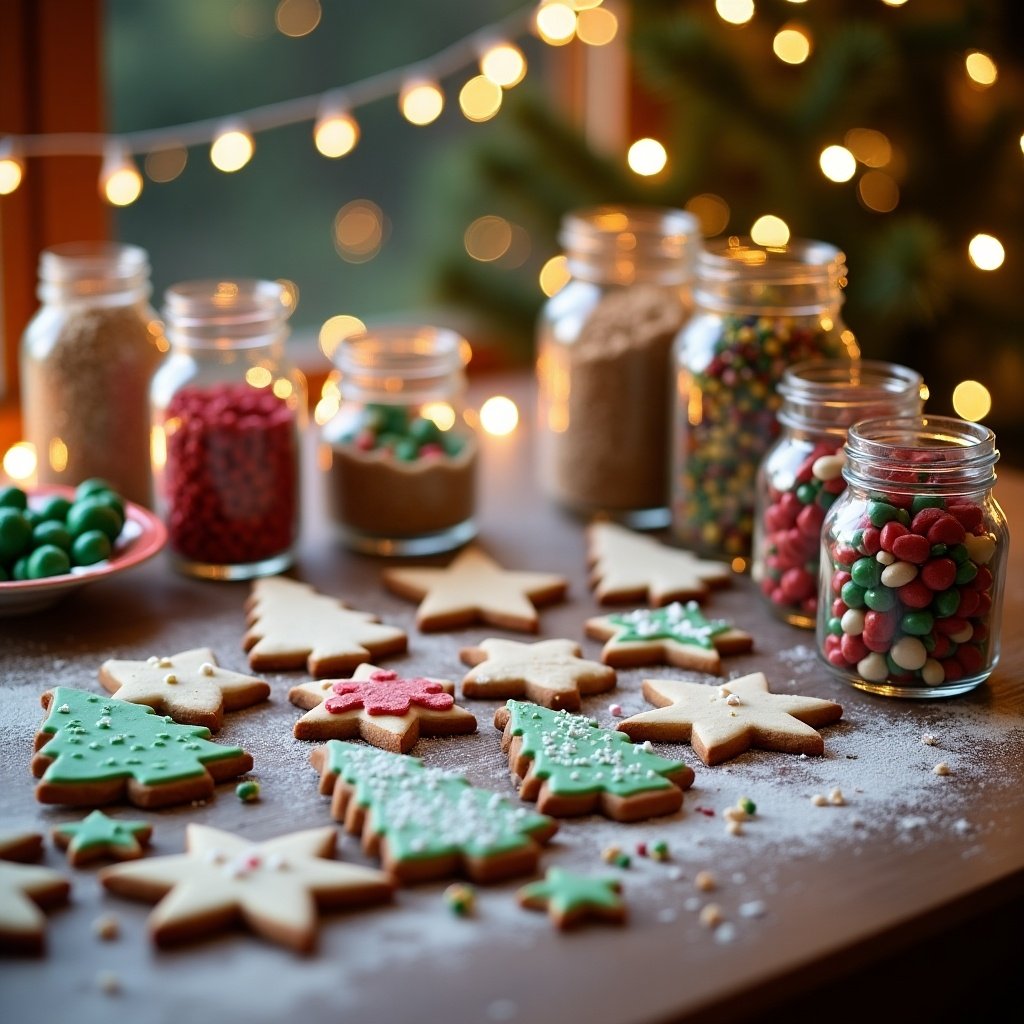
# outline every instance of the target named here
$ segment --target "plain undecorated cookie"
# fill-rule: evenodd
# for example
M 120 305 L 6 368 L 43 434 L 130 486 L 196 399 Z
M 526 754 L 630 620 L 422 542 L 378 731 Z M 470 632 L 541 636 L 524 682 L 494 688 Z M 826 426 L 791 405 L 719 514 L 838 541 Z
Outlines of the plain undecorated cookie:
M 42 850 L 42 836 L 36 833 L 6 833 L 0 836 L 0 953 L 39 955 L 45 951 L 46 937 L 46 920 L 42 911 L 61 905 L 67 901 L 70 891 L 70 882 L 57 872 L 45 867 L 20 862 L 38 859 Z

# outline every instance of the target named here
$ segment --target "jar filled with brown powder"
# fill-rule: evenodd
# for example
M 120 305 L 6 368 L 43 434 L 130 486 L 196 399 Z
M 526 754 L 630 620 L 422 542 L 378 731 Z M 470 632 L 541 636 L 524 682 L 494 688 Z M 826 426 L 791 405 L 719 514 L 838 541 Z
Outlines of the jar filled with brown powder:
M 22 413 L 25 436 L 36 450 L 38 483 L 75 486 L 87 478 L 102 477 L 124 497 L 142 505 L 152 504 L 148 391 L 153 371 L 168 348 L 159 319 L 150 305 L 150 268 L 146 252 L 137 246 L 114 243 L 67 243 L 44 250 L 40 256 L 38 293 L 42 303 L 23 333 L 20 360 Z
M 571 279 L 546 304 L 539 319 L 537 345 L 538 415 L 538 456 L 541 485 L 548 496 L 567 510 L 584 517 L 606 516 L 637 528 L 658 528 L 668 525 L 672 341 L 689 317 L 692 268 L 701 237 L 696 219 L 680 209 L 605 206 L 571 212 L 563 220 L 560 235 Z

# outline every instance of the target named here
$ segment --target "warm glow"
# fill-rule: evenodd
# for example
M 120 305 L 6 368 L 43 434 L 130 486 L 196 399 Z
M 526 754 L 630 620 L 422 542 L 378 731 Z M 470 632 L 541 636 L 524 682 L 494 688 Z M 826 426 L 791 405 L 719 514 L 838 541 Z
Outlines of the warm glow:
M 567 263 L 567 258 L 563 255 L 552 256 L 544 265 L 539 273 L 539 281 L 542 292 L 549 298 L 561 290 L 568 282 L 570 278 Z
M 719 16 L 728 23 L 736 25 L 743 25 L 750 21 L 754 15 L 755 11 L 753 0 L 715 0 L 715 8 Z
M 278 29 L 283 35 L 295 38 L 307 35 L 315 29 L 321 20 L 322 12 L 319 0 L 280 0 L 275 13 L 275 22 Z
M 467 254 L 472 258 L 482 262 L 490 262 L 500 259 L 509 249 L 512 243 L 512 226 L 505 218 L 494 216 L 484 216 L 472 221 L 464 235 L 464 242 Z
M 616 36 L 618 29 L 618 19 L 613 12 L 603 7 L 581 10 L 577 17 L 576 32 L 579 39 L 587 45 L 600 46 L 610 43 Z
M 467 119 L 474 122 L 482 122 L 490 119 L 499 111 L 502 101 L 502 88 L 486 76 L 481 74 L 470 79 L 461 89 L 459 95 L 460 108 Z
M 637 174 L 643 176 L 652 176 L 663 170 L 667 162 L 667 154 L 663 145 L 655 139 L 643 138 L 636 141 L 630 146 L 627 156 L 628 166 Z
M 399 98 L 399 107 L 404 117 L 412 124 L 422 126 L 432 123 L 441 114 L 444 104 L 444 96 L 439 86 L 435 82 L 419 81 L 412 81 L 402 88 Z
M 537 10 L 535 16 L 535 25 L 538 33 L 542 40 L 551 45 L 563 45 L 571 41 L 575 34 L 577 18 L 576 12 L 568 4 L 559 2 L 544 3 Z
M 788 64 L 795 65 L 800 64 L 807 60 L 811 52 L 811 39 L 807 30 L 801 26 L 791 25 L 780 30 L 775 36 L 773 42 L 773 51 L 780 60 Z
M 953 392 L 952 401 L 955 412 L 963 419 L 976 422 L 982 420 L 991 410 L 991 396 L 987 388 L 979 382 L 972 380 L 965 380 L 958 384 Z
M 787 224 L 779 217 L 772 215 L 763 215 L 756 220 L 750 230 L 750 236 L 755 244 L 769 248 L 783 248 L 788 244 L 790 237 L 790 230 Z
M 512 400 L 504 396 L 493 396 L 485 401 L 480 409 L 480 423 L 485 432 L 492 435 L 501 436 L 510 434 L 517 426 L 519 419 L 518 408 Z
M 871 129 L 856 128 L 848 131 L 844 138 L 844 143 L 858 161 L 869 167 L 877 168 L 886 166 L 892 158 L 892 148 L 888 138 L 881 132 Z
M 420 414 L 423 418 L 431 420 L 441 431 L 449 431 L 456 423 L 456 413 L 451 404 L 443 401 L 426 403 L 420 410 Z
M 965 65 L 967 73 L 970 79 L 983 87 L 988 87 L 994 84 L 998 76 L 998 70 L 994 61 L 989 55 L 981 51 L 972 51 L 965 57 Z
M 319 347 L 327 358 L 331 359 L 338 346 L 347 337 L 365 330 L 365 324 L 360 318 L 345 314 L 340 314 L 331 317 L 322 324 L 319 333 Z
M 704 193 L 691 198 L 685 205 L 686 210 L 698 218 L 702 233 L 706 237 L 713 237 L 724 232 L 730 217 L 730 209 L 727 203 L 719 196 L 709 193 Z
M 4 455 L 2 464 L 4 471 L 11 480 L 21 482 L 28 481 L 35 474 L 37 466 L 37 456 L 34 446 L 28 442 L 17 442 L 8 449 Z
M 245 374 L 245 381 L 252 387 L 260 389 L 268 387 L 271 383 L 273 379 L 273 375 L 268 368 L 261 366 L 253 366 L 248 369 Z
M 384 225 L 382 210 L 370 200 L 354 200 L 340 209 L 335 219 L 335 246 L 340 255 L 348 262 L 359 263 L 368 261 L 378 254 L 383 240 Z
M 908 0 L 882 0 L 882 2 L 888 6 L 893 7 L 900 7 L 904 5 Z
M 747 566 L 747 562 L 745 558 L 737 556 L 732 559 L 731 563 L 731 567 L 734 572 L 739 573 L 745 572 Z
M 155 182 L 165 183 L 174 180 L 184 171 L 188 159 L 187 149 L 183 146 L 170 146 L 147 154 L 144 160 L 144 169 L 147 176 Z
M 974 266 L 983 271 L 992 271 L 997 269 L 1003 264 L 1005 257 L 1005 251 L 1001 242 L 994 236 L 987 234 L 977 234 L 971 240 L 968 247 L 969 259 Z
M 130 205 L 138 198 L 142 190 L 142 176 L 134 166 L 126 165 L 118 168 L 104 178 L 103 185 L 103 192 L 108 202 L 116 206 L 122 207 Z
M 0 195 L 12 194 L 18 188 L 23 176 L 23 170 L 21 162 L 10 156 L 0 159 Z
M 521 82 L 526 73 L 527 67 L 524 55 L 518 47 L 510 43 L 502 43 L 492 47 L 485 52 L 480 61 L 480 72 L 502 88 L 511 88 Z
M 246 165 L 252 157 L 254 150 L 254 143 L 252 137 L 245 131 L 237 128 L 233 128 L 222 131 L 218 134 L 211 145 L 210 154 L 211 161 L 216 168 L 226 173 L 236 172 Z
M 348 112 L 335 112 L 324 115 L 317 123 L 314 130 L 314 140 L 317 150 L 327 158 L 339 158 L 346 155 L 353 150 L 359 139 L 359 128 L 354 118 Z
M 286 402 L 293 394 L 295 389 L 292 381 L 285 377 L 280 377 L 274 381 L 271 389 L 276 398 Z
M 821 152 L 819 162 L 823 174 L 830 180 L 834 182 L 845 182 L 850 180 L 856 172 L 856 160 L 853 154 L 847 148 L 837 145 L 830 145 Z
M 857 186 L 859 198 L 865 207 L 876 212 L 886 213 L 894 210 L 899 201 L 899 189 L 897 184 L 891 176 L 882 171 L 873 170 L 864 174 L 860 179 Z

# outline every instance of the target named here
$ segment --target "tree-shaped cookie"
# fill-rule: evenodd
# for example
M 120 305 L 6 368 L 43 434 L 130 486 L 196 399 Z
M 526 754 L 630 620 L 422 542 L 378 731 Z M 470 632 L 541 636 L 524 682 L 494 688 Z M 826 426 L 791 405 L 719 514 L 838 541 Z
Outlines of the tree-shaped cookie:
M 209 741 L 210 731 L 204 727 L 180 725 L 149 707 L 68 687 L 58 687 L 42 696 L 42 704 L 50 712 L 36 736 L 32 770 L 37 779 L 36 796 L 40 803 L 97 806 L 123 799 L 141 807 L 149 808 L 205 799 L 213 794 L 215 783 L 251 770 L 253 758 L 242 749 Z
M 636 532 L 609 521 L 598 521 L 587 527 L 587 555 L 591 573 L 590 581 L 599 603 L 610 604 L 643 601 L 654 607 L 677 601 L 705 601 L 712 589 L 730 584 L 731 570 L 727 563 L 699 558 L 688 551 L 668 546 L 651 537 Z
M 472 733 L 477 729 L 476 717 L 453 701 L 454 684 L 449 681 L 417 677 L 402 678 L 395 672 L 363 663 L 350 679 L 328 680 L 293 688 L 289 697 L 302 707 L 308 702 L 313 706 L 294 726 L 294 737 L 305 740 L 350 739 L 359 737 L 380 748 L 400 753 L 409 751 L 421 736 L 442 736 Z M 313 705 L 318 688 L 321 699 Z
M 617 878 L 586 876 L 560 868 L 553 867 L 548 870 L 544 879 L 521 887 L 516 894 L 517 900 L 521 906 L 531 909 L 547 910 L 550 918 L 560 929 L 568 929 L 591 919 L 620 924 L 626 920 L 626 908 L 621 896 L 621 884 Z
M 661 757 L 642 745 L 635 745 L 619 732 L 602 728 L 586 717 L 549 709 L 530 703 L 511 700 L 495 713 L 494 724 L 503 731 L 502 749 L 507 751 L 512 772 L 521 779 L 520 797 L 537 803 L 539 811 L 559 817 L 599 812 L 617 821 L 633 821 L 674 812 L 682 806 L 682 792 L 694 782 L 694 772 L 682 762 Z
M 59 873 L 41 866 L 11 862 L 34 860 L 41 854 L 42 836 L 35 833 L 11 833 L 0 835 L 0 952 L 9 953 L 38 954 L 45 950 L 45 917 L 41 911 L 66 903 L 70 890 L 70 883 Z
M 100 859 L 130 860 L 141 857 L 151 838 L 152 826 L 144 821 L 130 821 L 111 818 L 99 810 L 94 810 L 81 821 L 64 823 L 53 827 L 51 837 L 57 846 L 67 851 L 68 861 L 73 866 L 78 867 Z
M 714 765 L 732 758 L 752 747 L 798 754 L 822 755 L 825 743 L 814 727 L 836 722 L 841 718 L 843 709 L 839 704 L 820 698 L 770 693 L 764 673 L 752 673 L 717 686 L 683 681 L 646 679 L 643 683 L 643 695 L 658 708 L 633 716 L 618 724 L 617 728 L 636 740 L 690 742 L 695 752 L 706 765 Z
M 316 592 L 312 587 L 283 576 L 274 576 L 256 580 L 246 603 L 248 629 L 243 639 L 243 649 L 248 652 L 250 666 L 257 671 L 304 669 L 317 678 L 340 675 L 373 658 L 402 653 L 407 649 L 407 634 L 399 628 L 381 624 L 375 615 L 351 609 L 343 602 Z
M 416 614 L 417 627 L 423 632 L 453 629 L 480 621 L 503 628 L 536 633 L 539 623 L 536 606 L 557 602 L 563 598 L 567 589 L 567 579 L 555 574 L 506 570 L 476 546 L 461 551 L 448 567 L 407 567 L 384 570 L 383 578 L 384 585 L 400 596 L 420 602 Z
M 676 602 L 656 608 L 643 608 L 588 619 L 585 625 L 586 635 L 606 641 L 601 653 L 602 662 L 619 668 L 663 663 L 713 674 L 721 673 L 721 656 L 749 651 L 754 644 L 751 635 L 720 619 L 707 619 L 695 600 L 686 603 Z
M 498 794 L 475 787 L 459 775 L 425 767 L 419 759 L 346 742 L 331 741 L 313 751 L 310 760 L 321 773 L 320 792 L 332 796 L 331 813 L 350 833 L 362 836 L 362 846 L 370 855 L 380 857 L 386 870 L 396 881 L 408 884 L 462 874 L 482 884 L 535 871 L 541 848 L 559 827 L 553 819 L 518 805 Z
M 460 649 L 460 657 L 465 664 L 475 666 L 462 680 L 462 692 L 466 697 L 499 699 L 522 698 L 549 708 L 579 710 L 581 694 L 589 695 L 607 691 L 615 686 L 616 674 L 613 668 L 582 658 L 579 646 L 569 639 L 553 639 L 530 644 L 490 637 L 477 646 Z
M 220 668 L 211 648 L 198 648 L 167 656 L 152 656 L 144 661 L 119 660 L 111 659 L 104 662 L 99 671 L 99 679 L 108 692 L 118 699 L 147 705 L 183 724 L 202 725 L 215 732 L 222 727 L 224 711 L 235 711 L 269 698 L 270 688 L 265 680 Z
M 190 822 L 186 831 L 186 854 L 146 859 L 102 869 L 98 878 L 107 889 L 121 895 L 150 902 L 160 901 L 147 919 L 152 940 L 160 947 L 199 938 L 239 922 L 260 936 L 300 952 L 309 952 L 316 942 L 317 910 L 356 907 L 386 902 L 392 898 L 392 882 L 380 871 L 333 860 L 337 833 L 333 826 L 296 832 L 258 843 L 231 833 Z

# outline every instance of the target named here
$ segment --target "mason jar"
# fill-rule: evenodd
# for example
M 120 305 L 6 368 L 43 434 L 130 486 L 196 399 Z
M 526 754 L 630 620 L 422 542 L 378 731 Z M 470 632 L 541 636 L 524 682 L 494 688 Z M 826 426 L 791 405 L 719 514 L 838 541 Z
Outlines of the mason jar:
M 999 660 L 1001 611 L 1009 540 L 1007 522 L 993 492 L 998 452 L 994 433 L 982 424 L 941 416 L 869 419 L 851 426 L 845 448 L 847 487 L 828 511 L 823 525 L 817 637 L 818 651 L 832 672 L 859 689 L 883 696 L 922 698 L 954 696 L 974 689 L 987 679 Z
M 813 629 L 816 623 L 821 529 L 827 511 L 847 486 L 842 471 L 845 460 L 844 447 L 848 430 L 856 421 L 881 416 L 916 416 L 922 412 L 925 390 L 923 377 L 913 369 L 888 362 L 819 360 L 800 363 L 785 370 L 778 390 L 783 402 L 778 414 L 781 432 L 759 466 L 756 481 L 754 534 L 751 573 L 771 613 L 794 625 Z
M 36 478 L 39 484 L 75 486 L 90 478 L 103 478 L 124 498 L 147 507 L 152 504 L 148 395 L 152 376 L 168 344 L 156 312 L 150 305 L 150 267 L 147 252 L 138 246 L 101 242 L 78 242 L 46 248 L 40 255 L 38 293 L 41 303 L 22 335 L 19 371 L 24 435 L 37 454 Z
M 414 556 L 446 551 L 462 546 L 476 535 L 475 508 L 477 469 L 477 439 L 465 416 L 465 366 L 470 346 L 456 331 L 432 326 L 383 325 L 344 338 L 333 352 L 336 408 L 320 428 L 318 462 L 326 493 L 328 512 L 343 543 L 354 550 L 377 555 Z
M 155 374 L 151 390 L 154 477 L 157 506 L 168 527 L 168 549 L 175 566 L 183 573 L 205 578 L 237 580 L 278 573 L 292 565 L 300 524 L 300 448 L 307 415 L 306 379 L 286 358 L 287 322 L 294 308 L 294 292 L 281 283 L 265 279 L 192 280 L 172 286 L 165 294 L 164 313 L 170 352 Z
M 786 367 L 814 359 L 859 359 L 857 340 L 840 318 L 846 275 L 845 255 L 831 244 L 797 239 L 782 247 L 765 247 L 743 238 L 731 237 L 710 242 L 698 256 L 694 290 L 695 312 L 675 342 L 675 410 L 672 443 L 672 533 L 677 543 L 706 557 L 729 559 L 737 571 L 745 569 L 751 552 L 754 528 L 755 482 L 758 466 L 779 434 L 780 383 Z
M 656 528 L 668 525 L 672 342 L 690 314 L 692 267 L 701 238 L 697 220 L 688 213 L 672 208 L 603 206 L 570 212 L 563 219 L 559 237 L 566 259 L 569 281 L 545 303 L 538 321 L 536 369 L 538 388 L 537 450 L 540 482 L 544 494 L 563 509 L 582 518 L 607 517 L 636 528 Z

